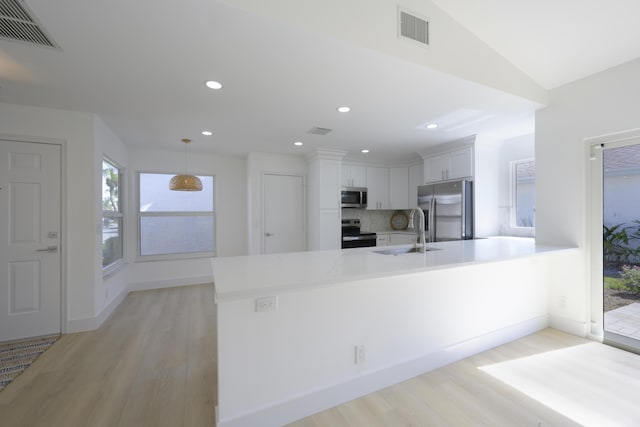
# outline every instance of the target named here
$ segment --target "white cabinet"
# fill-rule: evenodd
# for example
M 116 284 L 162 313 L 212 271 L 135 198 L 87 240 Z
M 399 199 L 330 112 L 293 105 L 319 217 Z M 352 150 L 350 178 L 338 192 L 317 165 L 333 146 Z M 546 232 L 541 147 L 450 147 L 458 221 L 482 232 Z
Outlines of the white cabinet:
M 388 246 L 390 241 L 389 236 L 388 234 L 377 234 L 376 241 L 376 246 Z
M 308 199 L 307 246 L 309 250 L 339 249 L 341 245 L 340 202 L 340 178 L 341 156 L 331 153 L 317 153 L 309 158 L 308 171 Z
M 316 249 L 321 250 L 339 249 L 342 243 L 341 238 L 340 210 L 324 209 L 319 212 L 318 220 L 319 219 L 319 235 L 318 245 Z
M 435 156 L 424 158 L 424 182 L 427 183 L 473 176 L 472 159 L 472 147 L 466 147 L 466 148 Z
M 319 173 L 321 185 L 319 187 L 319 209 L 340 209 L 340 188 L 338 179 L 339 175 L 339 169 L 340 165 L 338 161 L 330 159 L 319 159 Z
M 366 167 L 366 177 L 368 192 L 368 210 L 375 210 L 390 209 L 390 185 L 389 168 L 377 167 Z
M 377 246 L 386 246 L 403 245 L 414 244 L 417 239 L 417 234 L 412 233 L 383 232 L 385 233 L 378 233 L 376 243 Z
M 449 160 L 448 155 L 442 155 L 438 156 L 430 157 L 424 159 L 424 179 L 425 183 L 440 181 L 446 179 L 445 174 L 448 168 L 449 164 Z
M 342 167 L 342 174 L 341 182 L 342 186 L 349 187 L 367 187 L 366 167 L 354 165 L 344 164 Z
M 390 183 L 390 209 L 409 209 L 409 170 L 405 167 L 393 167 L 389 169 Z
M 449 168 L 447 174 L 447 179 L 452 179 L 469 177 L 473 176 L 472 160 L 473 156 L 473 151 L 472 146 L 464 149 L 453 152 L 449 154 Z
M 389 235 L 389 245 L 399 245 L 412 244 L 416 242 L 417 238 L 417 234 L 399 233 L 393 233 Z
M 412 166 L 409 168 L 408 201 L 408 205 L 407 209 L 417 206 L 418 195 L 417 191 L 418 187 L 424 183 L 423 178 L 423 173 L 424 169 L 423 165 L 418 165 Z

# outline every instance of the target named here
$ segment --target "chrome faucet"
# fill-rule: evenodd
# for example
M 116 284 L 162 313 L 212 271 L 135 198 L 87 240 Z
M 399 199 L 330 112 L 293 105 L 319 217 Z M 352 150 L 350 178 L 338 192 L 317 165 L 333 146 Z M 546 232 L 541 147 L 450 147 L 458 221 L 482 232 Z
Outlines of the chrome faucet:
M 419 234 L 419 242 L 415 243 L 415 246 L 418 250 L 418 252 L 423 253 L 425 252 L 426 243 L 425 240 L 425 215 L 423 210 L 419 207 L 416 207 L 411 210 L 408 228 L 414 228 L 414 213 L 417 211 L 420 215 L 420 225 L 418 226 Z

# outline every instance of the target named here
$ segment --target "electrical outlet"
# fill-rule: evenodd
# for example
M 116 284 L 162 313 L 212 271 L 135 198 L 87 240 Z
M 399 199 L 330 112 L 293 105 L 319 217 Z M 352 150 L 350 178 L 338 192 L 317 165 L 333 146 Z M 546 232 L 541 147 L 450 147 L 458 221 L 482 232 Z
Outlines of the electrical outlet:
M 559 302 L 560 309 L 565 310 L 567 309 L 568 302 L 568 298 L 565 296 L 561 296 Z
M 363 364 L 366 360 L 366 345 L 362 344 L 363 345 L 356 345 L 355 348 L 355 364 Z
M 278 305 L 276 296 L 268 296 L 264 297 L 256 298 L 255 303 L 255 312 L 263 312 L 272 311 L 276 310 Z

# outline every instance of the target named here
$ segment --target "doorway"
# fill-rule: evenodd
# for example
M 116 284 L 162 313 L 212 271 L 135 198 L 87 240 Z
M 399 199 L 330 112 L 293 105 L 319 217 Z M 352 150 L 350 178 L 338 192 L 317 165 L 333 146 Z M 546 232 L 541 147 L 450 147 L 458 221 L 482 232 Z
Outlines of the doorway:
M 60 252 L 61 206 L 61 145 L 36 143 L 0 139 L 0 341 L 4 341 L 57 333 L 61 331 L 61 256 Z
M 263 174 L 263 253 L 267 254 L 303 251 L 305 250 L 305 185 L 303 176 L 276 174 Z
M 629 138 L 593 145 L 591 159 L 594 164 L 591 171 L 599 175 L 595 181 L 599 185 L 593 187 L 594 191 L 600 186 L 602 192 L 594 197 L 600 209 L 599 219 L 601 238 L 599 242 L 599 260 L 592 257 L 592 263 L 599 262 L 600 272 L 595 274 L 595 279 L 600 281 L 601 302 L 600 306 L 603 329 L 603 342 L 628 350 L 640 353 L 640 138 Z M 598 272 L 597 267 L 591 272 Z

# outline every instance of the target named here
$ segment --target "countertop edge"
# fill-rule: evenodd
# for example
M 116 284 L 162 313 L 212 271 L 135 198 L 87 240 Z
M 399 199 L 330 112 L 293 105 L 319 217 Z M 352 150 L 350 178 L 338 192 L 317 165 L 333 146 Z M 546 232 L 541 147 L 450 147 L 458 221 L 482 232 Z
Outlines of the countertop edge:
M 322 280 L 317 282 L 295 283 L 279 286 L 273 286 L 266 288 L 254 289 L 238 291 L 228 291 L 221 295 L 215 290 L 215 302 L 228 302 L 274 295 L 275 294 L 302 292 L 348 283 L 379 278 L 404 276 L 425 273 L 425 272 L 498 262 L 502 262 L 512 260 L 549 254 L 551 252 L 557 252 L 577 250 L 579 247 L 566 247 L 544 246 L 536 246 L 534 252 L 479 260 L 475 259 L 471 260 L 432 265 L 418 268 L 413 268 L 403 271 L 375 272 L 376 273 L 354 275 L 347 278 L 330 279 Z M 409 246 L 407 245 L 397 245 L 393 246 L 384 246 L 385 249 L 399 248 Z M 215 270 L 213 273 L 214 289 L 215 289 Z

